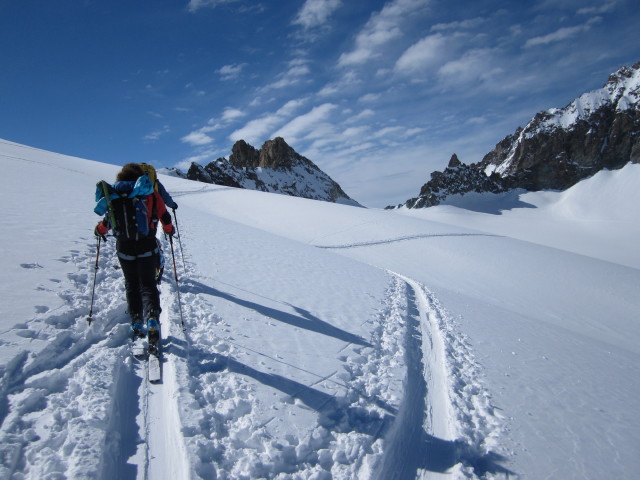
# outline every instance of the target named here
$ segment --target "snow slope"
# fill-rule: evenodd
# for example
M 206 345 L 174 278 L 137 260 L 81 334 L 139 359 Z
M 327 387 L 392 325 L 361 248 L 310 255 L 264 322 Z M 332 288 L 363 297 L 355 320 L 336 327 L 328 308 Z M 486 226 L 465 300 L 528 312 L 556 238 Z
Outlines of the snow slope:
M 163 384 L 151 385 L 144 380 L 144 365 L 130 359 L 122 279 L 110 239 L 100 252 L 93 325 L 87 325 L 96 252 L 92 206 L 95 181 L 114 178 L 117 167 L 59 155 L 2 141 L 0 147 L 3 206 L 0 339 L 0 478 L 298 479 L 483 478 L 633 478 L 638 470 L 638 388 L 640 273 L 635 245 L 638 214 L 624 205 L 637 205 L 636 168 L 626 169 L 558 197 L 545 193 L 512 201 L 511 206 L 528 204 L 496 215 L 446 206 L 425 210 L 426 218 L 191 182 L 169 176 L 161 178 L 180 206 L 177 212 L 186 265 L 175 252 L 186 331 L 182 332 L 169 246 L 165 244 L 168 266 L 162 286 Z M 589 209 L 588 225 L 583 221 L 584 198 L 602 192 L 598 210 Z M 610 226 L 614 214 L 616 239 L 594 234 Z M 623 204 L 608 203 L 606 192 L 617 192 Z M 582 242 L 568 241 L 574 227 Z

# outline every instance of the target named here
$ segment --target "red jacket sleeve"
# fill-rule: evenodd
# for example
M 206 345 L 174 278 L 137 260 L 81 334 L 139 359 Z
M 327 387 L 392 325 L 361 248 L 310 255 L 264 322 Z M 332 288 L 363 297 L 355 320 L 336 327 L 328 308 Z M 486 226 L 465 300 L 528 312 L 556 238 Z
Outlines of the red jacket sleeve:
M 172 223 L 171 216 L 166 207 L 166 205 L 159 192 L 155 191 L 152 195 L 148 196 L 150 201 L 155 204 L 156 213 L 162 224 L 165 233 L 173 233 L 173 227 Z

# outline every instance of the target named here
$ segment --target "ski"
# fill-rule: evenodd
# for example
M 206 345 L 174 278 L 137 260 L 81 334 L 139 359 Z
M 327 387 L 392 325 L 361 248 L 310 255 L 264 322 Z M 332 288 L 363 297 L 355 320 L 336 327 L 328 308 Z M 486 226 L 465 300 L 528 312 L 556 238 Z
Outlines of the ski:
M 161 354 L 160 350 L 161 340 L 161 331 L 159 322 L 156 320 L 149 320 L 149 329 L 148 336 L 149 340 L 148 349 L 148 372 L 147 370 L 148 380 L 151 383 L 161 383 Z
M 150 345 L 149 349 L 148 362 L 148 381 L 151 383 L 161 383 L 161 369 L 160 352 L 157 345 Z
M 143 360 L 146 356 L 146 348 L 147 340 L 143 337 L 134 337 L 132 345 L 132 356 L 138 360 Z

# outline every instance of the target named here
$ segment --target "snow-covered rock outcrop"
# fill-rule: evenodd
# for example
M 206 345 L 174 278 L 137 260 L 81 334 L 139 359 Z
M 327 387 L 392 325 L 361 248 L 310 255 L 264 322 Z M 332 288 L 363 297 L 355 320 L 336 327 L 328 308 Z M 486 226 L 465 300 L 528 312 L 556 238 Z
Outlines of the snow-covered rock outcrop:
M 264 142 L 259 151 L 241 139 L 234 144 L 229 159 L 220 158 L 204 166 L 193 162 L 185 178 L 215 184 L 282 194 L 349 205 L 360 206 L 359 203 L 349 197 L 338 184 L 310 160 L 299 154 L 280 137 Z

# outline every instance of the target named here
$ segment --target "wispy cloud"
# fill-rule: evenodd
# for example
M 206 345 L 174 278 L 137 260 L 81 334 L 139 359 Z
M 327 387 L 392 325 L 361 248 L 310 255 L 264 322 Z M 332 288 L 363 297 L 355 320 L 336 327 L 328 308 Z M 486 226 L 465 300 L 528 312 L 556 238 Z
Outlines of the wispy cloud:
M 429 4 L 431 0 L 394 0 L 389 3 L 379 12 L 372 15 L 367 23 L 357 36 L 355 42 L 355 48 L 351 51 L 340 56 L 338 63 L 341 67 L 360 65 L 379 55 L 379 48 L 402 35 L 402 21 L 417 11 Z
M 594 24 L 598 23 L 603 19 L 600 17 L 593 17 L 584 24 L 571 27 L 564 27 L 546 35 L 535 37 L 530 39 L 525 43 L 524 48 L 529 48 L 542 45 L 547 45 L 551 43 L 564 41 L 577 36 L 582 33 L 589 31 Z
M 485 18 L 479 17 L 477 18 L 464 20 L 462 21 L 456 21 L 448 23 L 442 23 L 431 26 L 431 31 L 440 31 L 457 30 L 475 28 L 481 25 L 487 21 Z
M 228 107 L 224 110 L 222 117 L 222 119 L 225 123 L 234 121 L 245 116 L 247 114 L 246 113 L 236 108 Z
M 613 0 L 609 1 L 606 1 L 604 5 L 593 7 L 589 7 L 581 8 L 576 12 L 580 15 L 585 15 L 602 14 L 607 13 L 615 9 L 619 3 L 618 0 Z
M 226 107 L 220 117 L 211 118 L 206 125 L 181 138 L 182 142 L 189 144 L 196 147 L 207 145 L 213 142 L 214 140 L 209 134 L 228 126 L 235 121 L 245 116 L 245 112 L 239 109 L 231 107 Z
M 297 110 L 306 102 L 306 99 L 301 99 L 290 100 L 275 112 L 264 115 L 260 118 L 249 121 L 245 126 L 232 132 L 228 138 L 233 142 L 242 139 L 251 144 L 266 140 L 266 136 L 280 125 L 286 122 L 293 114 Z
M 503 69 L 498 65 L 498 60 L 495 59 L 495 50 L 486 48 L 484 49 L 473 49 L 466 52 L 459 58 L 448 62 L 441 67 L 438 71 L 438 75 L 444 84 L 460 86 L 473 83 L 477 84 L 490 82 L 496 80 L 503 73 Z
M 216 71 L 220 76 L 222 80 L 229 80 L 237 78 L 241 74 L 242 70 L 248 65 L 245 62 L 240 64 L 233 64 L 225 65 Z
M 349 70 L 336 80 L 331 82 L 326 85 L 318 92 L 318 96 L 323 97 L 328 97 L 343 92 L 352 87 L 362 83 L 357 73 L 353 70 Z
M 292 142 L 301 137 L 309 136 L 321 124 L 326 121 L 331 112 L 338 106 L 329 102 L 315 107 L 307 113 L 299 116 L 295 118 L 282 127 L 271 136 L 273 137 L 280 136 L 291 140 Z
M 333 12 L 339 8 L 342 4 L 341 0 L 306 0 L 293 22 L 293 24 L 302 26 L 306 30 L 308 30 L 322 25 L 326 22 Z
M 395 67 L 395 71 L 401 73 L 415 73 L 433 66 L 443 61 L 443 57 L 447 41 L 446 37 L 439 33 L 428 36 L 420 40 L 405 51 L 396 62 Z
M 258 90 L 263 93 L 268 90 L 275 89 L 280 89 L 295 85 L 301 82 L 303 78 L 311 72 L 310 68 L 308 65 L 309 61 L 303 58 L 298 58 L 290 61 L 287 66 L 287 70 L 277 75 L 275 81 Z
M 170 128 L 167 124 L 160 129 L 154 131 L 144 136 L 143 139 L 146 141 L 152 142 L 156 141 L 161 137 L 166 134 L 170 132 Z
M 200 131 L 194 131 L 185 136 L 181 138 L 181 141 L 188 144 L 192 146 L 201 146 L 209 144 L 213 142 L 213 138 L 204 133 Z
M 195 12 L 205 7 L 214 8 L 220 5 L 234 3 L 240 0 L 190 0 L 186 8 L 191 12 Z

